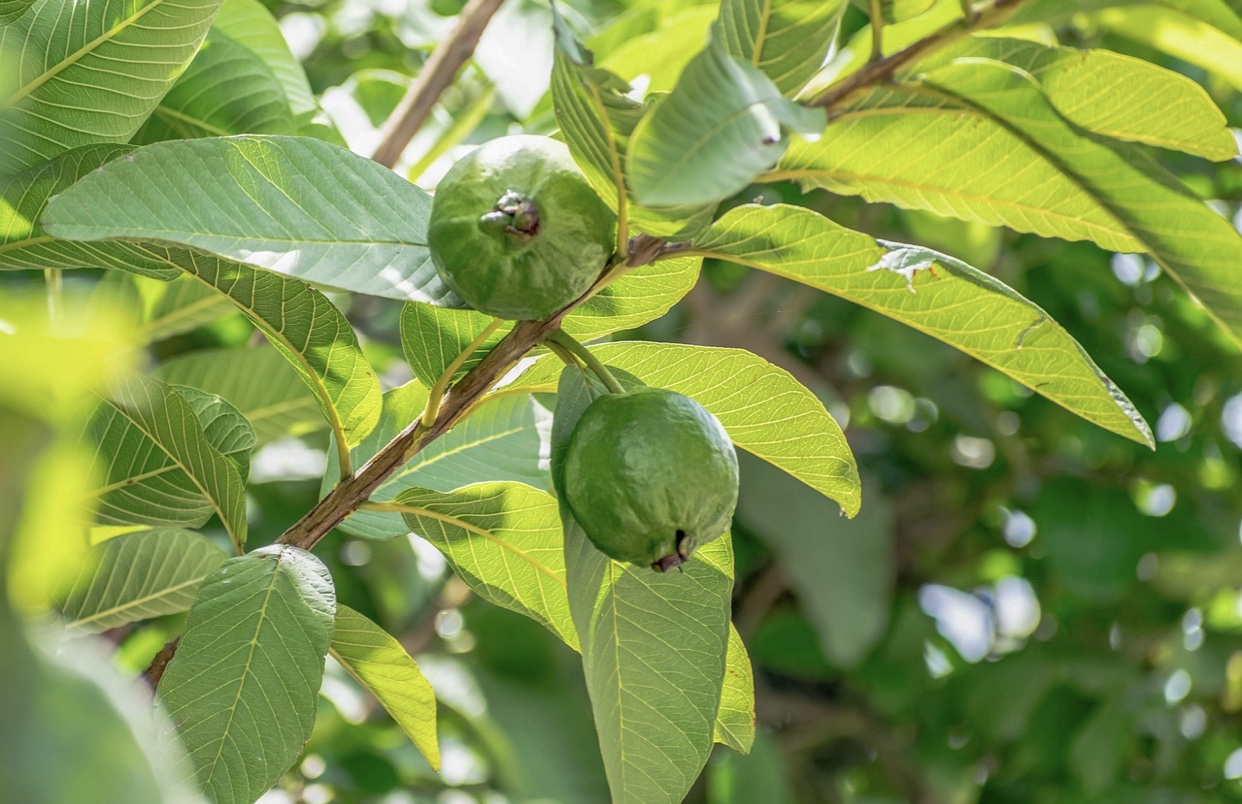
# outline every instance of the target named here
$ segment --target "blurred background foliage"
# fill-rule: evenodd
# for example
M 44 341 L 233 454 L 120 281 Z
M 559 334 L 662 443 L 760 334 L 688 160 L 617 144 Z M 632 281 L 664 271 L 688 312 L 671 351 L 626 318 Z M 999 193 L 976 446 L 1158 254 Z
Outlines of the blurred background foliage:
M 791 804 L 795 802 L 1216 802 L 1242 799 L 1242 361 L 1197 306 L 1149 261 L 1080 244 L 1061 243 L 783 186 L 751 187 L 737 198 L 800 202 L 851 228 L 944 251 L 991 272 L 1043 307 L 1073 334 L 1153 425 L 1159 444 L 1154 452 L 1096 428 L 949 347 L 878 315 L 776 277 L 708 263 L 696 289 L 669 314 L 629 337 L 746 348 L 795 374 L 845 427 L 865 481 L 863 513 L 850 522 L 826 499 L 757 461 L 743 461 L 742 495 L 733 535 L 739 566 L 734 615 L 756 668 L 759 739 L 748 758 L 719 748 L 688 800 L 708 804 Z M 412 539 L 369 543 L 334 532 L 317 551 L 333 570 L 340 600 L 398 634 L 432 682 L 440 699 L 443 770 L 437 776 L 385 713 L 330 659 L 316 730 L 305 757 L 263 802 L 424 804 L 603 803 L 608 795 L 577 657 L 529 620 L 471 598 L 435 550 Z M 379 141 L 379 129 L 462 4 L 457 0 L 267 0 L 323 105 L 314 130 L 368 154 Z M 514 130 L 549 133 L 555 128 L 547 92 L 552 46 L 547 0 L 509 0 L 487 30 L 476 55 L 403 157 L 398 170 L 429 189 L 465 147 Z M 715 17 L 715 5 L 684 0 L 567 0 L 561 8 L 604 66 L 655 89 L 670 87 Z M 1137 55 L 1199 80 L 1237 128 L 1242 124 L 1242 50 L 1205 58 L 1169 31 L 1130 24 L 1149 4 L 1055 2 L 1068 8 L 1056 27 L 1023 28 L 1024 35 Z M 327 438 L 321 431 L 265 439 L 255 458 L 251 496 L 252 545 L 270 542 L 317 500 Z M 258 342 L 245 319 L 217 308 L 214 314 L 158 334 L 149 354 L 166 377 L 191 356 Z M 387 389 L 410 379 L 398 340 L 398 302 L 340 297 Z M 1242 226 L 1242 162 L 1219 165 L 1164 153 L 1165 163 Z M 137 673 L 180 624 L 173 619 L 142 631 L 113 633 L 118 667 Z M 67 296 L 99 289 L 89 271 L 67 275 Z M 849 11 L 841 41 L 866 24 L 865 14 Z M 5 293 L 37 278 L 6 274 Z

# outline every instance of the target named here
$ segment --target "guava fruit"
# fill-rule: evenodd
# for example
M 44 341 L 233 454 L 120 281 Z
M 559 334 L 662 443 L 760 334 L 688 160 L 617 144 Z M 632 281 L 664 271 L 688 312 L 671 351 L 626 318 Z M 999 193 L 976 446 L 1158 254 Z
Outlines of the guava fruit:
M 593 401 L 582 414 L 567 444 L 560 481 L 564 498 L 575 519 L 598 549 L 615 559 L 666 571 L 686 562 L 697 548 L 721 536 L 728 528 L 738 500 L 738 464 L 734 448 L 721 423 L 695 400 L 670 390 L 643 388 L 622 394 L 606 394 Z
M 479 147 L 455 163 L 442 179 L 434 196 L 428 230 L 430 253 L 438 273 L 458 296 L 476 310 L 502 319 L 542 320 L 586 292 L 599 275 L 615 249 L 616 218 L 576 166 L 565 144 L 545 137 L 520 135 L 497 138 Z

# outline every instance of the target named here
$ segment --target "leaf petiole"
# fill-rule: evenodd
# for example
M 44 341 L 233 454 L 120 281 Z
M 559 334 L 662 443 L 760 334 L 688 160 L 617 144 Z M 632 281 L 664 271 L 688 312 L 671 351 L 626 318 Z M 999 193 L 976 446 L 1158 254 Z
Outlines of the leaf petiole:
M 622 394 L 626 391 L 607 368 L 583 345 L 563 330 L 556 328 L 545 337 L 549 344 L 556 344 L 565 349 L 568 353 L 582 361 L 612 393 Z

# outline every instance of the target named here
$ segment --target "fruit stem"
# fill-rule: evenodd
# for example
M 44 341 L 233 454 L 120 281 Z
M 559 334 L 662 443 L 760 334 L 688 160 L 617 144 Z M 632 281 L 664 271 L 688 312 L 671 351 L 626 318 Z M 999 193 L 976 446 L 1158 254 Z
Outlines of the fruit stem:
M 430 390 L 427 404 L 420 418 L 422 426 L 429 428 L 435 423 L 442 400 L 454 376 L 461 367 L 487 340 L 504 322 L 502 319 L 495 319 L 486 326 L 475 339 L 471 341 L 447 367 Z
M 546 336 L 546 340 L 562 347 L 572 355 L 583 361 L 607 388 L 612 393 L 622 394 L 626 391 L 607 368 L 582 344 L 562 329 L 555 329 Z

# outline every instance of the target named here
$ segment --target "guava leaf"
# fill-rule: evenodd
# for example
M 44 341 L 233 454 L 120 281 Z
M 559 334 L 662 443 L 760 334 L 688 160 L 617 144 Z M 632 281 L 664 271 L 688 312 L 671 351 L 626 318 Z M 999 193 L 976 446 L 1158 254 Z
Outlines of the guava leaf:
M 13 58 L 11 64 L 0 61 L 0 131 L 5 131 L 5 148 L 0 150 L 0 177 L 39 164 L 71 148 L 94 143 L 127 142 L 159 102 L 183 67 L 191 60 L 207 32 L 221 0 L 99 0 L 66 4 L 63 0 L 36 0 L 25 14 L 0 29 L 0 54 L 34 54 L 27 58 Z
M 272 545 L 226 562 L 204 580 L 192 605 L 176 653 L 163 674 L 158 691 L 158 705 L 176 727 L 188 754 L 178 767 L 184 777 L 195 778 L 216 804 L 250 804 L 267 791 L 298 758 L 313 728 L 325 662 L 334 625 L 335 593 L 328 570 L 314 555 L 294 547 Z
M 720 31 L 723 43 L 730 54 L 755 66 L 771 79 L 781 93 L 790 96 L 798 91 L 821 67 L 833 43 L 845 5 L 844 0 L 725 0 L 720 5 Z
M 946 65 L 927 74 L 924 85 L 976 108 L 1022 136 L 1032 148 L 1063 169 L 1141 245 L 1138 250 L 1146 252 L 1206 308 L 1210 316 L 1237 342 L 1242 344 L 1242 270 L 1236 257 L 1242 247 L 1242 237 L 1229 221 L 1208 206 L 1144 150 L 1122 143 L 1108 144 L 1073 127 L 1059 115 L 1028 76 L 1016 68 L 996 62 L 982 60 Z
M 358 612 L 343 605 L 338 605 L 330 648 L 331 655 L 363 686 L 371 691 L 427 760 L 433 770 L 440 771 L 440 752 L 436 732 L 436 703 L 434 691 L 415 662 L 397 640 L 382 628 Z
M 213 27 L 195 56 L 131 141 L 139 146 L 165 140 L 226 136 L 236 134 L 294 134 L 295 130 L 293 116 L 280 82 L 257 54 Z
M 100 498 L 99 520 L 115 524 L 202 525 L 213 512 L 218 515 L 239 552 L 245 543 L 246 529 L 244 485 L 250 450 L 255 442 L 249 423 L 235 410 L 216 397 L 189 389 L 178 389 L 145 375 L 131 374 L 116 383 L 108 400 L 98 408 L 89 425 L 86 437 L 98 445 L 98 459 L 105 485 L 96 491 Z
M 570 609 L 580 639 L 585 674 L 613 801 L 618 804 L 675 804 L 683 799 L 705 763 L 712 747 L 725 677 L 733 571 L 732 541 L 728 533 L 700 548 L 680 572 L 663 574 L 611 560 L 592 545 L 562 501 L 560 505 Z M 589 398 L 580 372 L 566 368 L 558 384 L 558 403 L 553 435 L 554 459 L 558 461 Z
M 657 209 L 636 204 L 625 173 L 626 153 L 630 139 L 640 120 L 652 107 L 628 97 L 630 86 L 614 74 L 594 66 L 591 54 L 574 37 L 559 14 L 554 14 L 556 45 L 551 87 L 554 110 L 565 141 L 579 166 L 598 193 L 630 228 L 655 236 L 678 240 L 685 240 L 708 223 L 715 203 L 701 203 Z
M 736 446 L 770 462 L 840 504 L 847 515 L 855 515 L 861 503 L 861 491 L 853 455 L 838 424 L 825 410 L 822 403 L 787 372 L 744 350 L 642 342 L 621 342 L 590 347 L 592 352 L 609 367 L 625 371 L 647 385 L 672 389 L 695 399 L 719 419 Z M 561 364 L 555 358 L 545 357 L 500 392 L 555 392 Z
M 354 330 L 342 312 L 320 292 L 305 283 L 269 272 L 259 271 L 234 262 L 189 251 L 156 249 L 148 249 L 228 299 L 262 331 L 273 347 L 285 357 L 315 397 L 324 416 L 335 435 L 340 449 L 359 443 L 376 425 L 382 402 L 378 379 L 361 351 Z
M 784 276 L 870 308 L 939 339 L 993 367 L 1089 421 L 1147 446 L 1153 443 L 1148 425 L 1122 392 L 1101 371 L 1074 338 L 1040 308 L 993 277 L 949 257 L 920 247 L 876 242 L 868 236 L 847 230 L 809 209 L 784 205 L 768 207 L 746 205 L 727 212 L 697 244 L 702 254 L 740 263 Z
M 51 201 L 43 217 L 44 228 L 55 236 L 74 241 L 122 240 L 184 246 L 331 288 L 376 296 L 454 306 L 461 304 L 436 275 L 427 246 L 426 227 L 431 197 L 380 165 L 335 145 L 303 137 L 240 136 L 167 142 L 145 146 L 87 176 Z
M 400 333 L 402 350 L 415 376 L 425 388 L 431 388 L 458 356 L 495 320 L 492 316 L 472 310 L 457 310 L 407 302 L 402 309 L 400 320 Z M 488 337 L 454 373 L 455 378 L 461 376 L 480 361 L 490 348 L 496 345 L 513 326 L 506 322 Z
M 1012 65 L 1028 74 L 1055 108 L 1067 121 L 1102 136 L 1177 150 L 1220 162 L 1238 156 L 1238 146 L 1223 114 L 1205 89 L 1188 77 L 1143 60 L 1102 49 L 1083 50 L 1066 47 L 1051 47 L 1028 40 L 989 37 L 971 37 L 922 61 L 905 73 L 913 77 L 960 59 L 986 58 Z
M 438 492 L 414 487 L 401 492 L 392 503 L 401 511 L 409 529 L 440 549 L 458 575 L 485 600 L 535 619 L 576 650 L 579 644 L 566 595 L 565 560 L 556 499 L 546 492 L 518 483 L 478 483 L 450 492 Z
M 548 433 L 550 413 L 528 396 L 515 396 L 483 403 L 470 416 L 415 455 L 373 492 L 370 499 L 377 502 L 391 501 L 407 488 L 422 488 L 446 492 L 481 481 L 512 481 L 540 488 L 548 487 Z M 421 414 L 427 402 L 427 389 L 414 380 L 384 395 L 384 409 L 375 431 L 354 450 L 354 463 L 360 466 Z M 408 535 L 410 529 L 399 513 L 359 510 L 338 526 L 344 531 L 363 538 L 386 539 Z M 332 456 L 322 488 L 323 495 L 332 487 L 336 464 Z
M 28 270 L 90 268 L 111 268 L 163 279 L 172 279 L 176 273 L 148 256 L 138 247 L 125 243 L 77 243 L 57 240 L 44 231 L 39 221 L 49 199 L 105 163 L 131 151 L 132 145 L 87 145 L 64 153 L 54 159 L 8 178 L 0 178 L 0 270 Z
M 318 107 L 302 64 L 291 51 L 276 19 L 259 0 L 224 0 L 212 23 L 212 32 L 222 34 L 257 55 L 269 71 L 277 78 L 289 107 L 298 122 L 305 121 L 317 111 Z
M 84 564 L 58 608 L 69 633 L 97 633 L 128 623 L 180 612 L 189 608 L 203 579 L 228 559 L 228 555 L 203 535 L 192 531 L 169 528 L 159 528 L 121 535 L 97 545 L 88 553 Z
M 744 189 L 759 173 L 775 164 L 789 144 L 789 131 L 818 136 L 827 121 L 822 109 L 805 108 L 785 99 L 772 81 L 755 67 L 727 53 L 717 31 L 706 49 L 687 65 L 676 88 L 635 128 L 627 154 L 627 171 L 637 200 L 651 206 L 670 206 L 717 201 Z
M 726 665 L 719 708 L 714 728 L 714 740 L 744 754 L 749 753 L 755 740 L 756 727 L 753 668 L 744 644 L 735 627 L 730 626 L 726 658 Z
M 146 288 L 144 295 L 154 296 L 140 325 L 135 328 L 136 337 L 143 343 L 152 343 L 194 330 L 237 311 L 235 305 L 227 296 L 196 278 L 183 274 L 157 288 Z M 168 262 L 173 253 L 165 250 L 153 251 L 140 246 L 131 247 L 142 253 L 144 259 L 171 269 L 177 268 Z
M 251 423 L 259 445 L 282 437 L 303 435 L 327 426 L 316 398 L 287 360 L 271 346 L 243 348 L 198 350 L 178 356 L 155 369 L 155 376 L 171 384 L 197 388 L 227 400 Z

